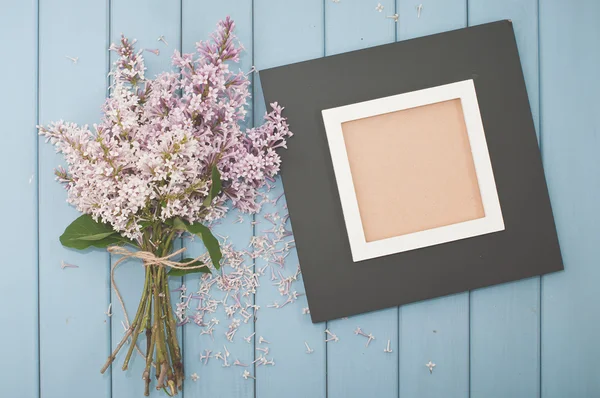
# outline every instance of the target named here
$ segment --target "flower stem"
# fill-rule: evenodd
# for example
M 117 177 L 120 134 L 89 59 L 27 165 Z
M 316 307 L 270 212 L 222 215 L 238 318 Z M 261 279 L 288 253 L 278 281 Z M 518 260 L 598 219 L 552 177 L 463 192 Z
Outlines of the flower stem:
M 163 345 L 164 351 L 164 356 L 167 360 L 167 365 L 166 370 L 167 374 L 166 378 L 167 384 L 173 396 L 176 392 L 173 372 L 175 369 L 175 377 L 179 376 L 173 364 L 176 357 L 180 355 L 179 350 L 175 350 L 174 348 L 177 343 L 173 343 L 176 339 L 176 330 L 174 335 L 169 326 L 168 318 L 172 311 L 170 305 L 168 305 L 170 298 L 170 294 L 168 285 L 168 281 L 165 268 L 159 268 L 157 277 L 158 281 L 161 300 L 161 308 L 160 312 L 162 313 L 160 327 L 164 329 L 166 343 Z
M 105 372 L 115 359 L 118 353 L 133 331 L 133 330 L 130 326 L 126 332 L 123 338 L 119 343 L 113 352 L 104 365 L 101 370 L 101 373 L 104 374 Z
M 139 336 L 145 328 L 146 340 L 146 351 L 145 366 L 142 376 L 144 383 L 144 395 L 149 396 L 150 392 L 151 376 L 152 367 L 156 368 L 157 390 L 163 389 L 170 395 L 176 395 L 178 391 L 182 389 L 184 377 L 181 352 L 177 336 L 176 320 L 173 312 L 168 281 L 167 269 L 161 265 L 147 264 L 145 268 L 145 279 L 142 293 L 136 315 L 126 331 L 124 336 L 103 367 L 101 372 L 104 373 L 115 359 L 119 351 L 131 336 L 131 341 L 123 365 L 123 370 L 127 369 Z M 169 230 L 165 243 L 152 251 L 159 255 L 165 256 L 171 249 L 174 233 Z M 148 250 L 148 246 L 144 245 L 143 250 Z
M 182 389 L 183 381 L 183 367 L 180 349 L 177 338 L 176 322 L 172 310 L 168 281 L 168 276 L 163 272 L 163 284 L 165 297 L 164 304 L 164 311 L 166 315 L 166 321 L 165 319 L 168 340 L 175 376 L 175 384 L 178 389 Z
M 150 370 L 154 353 L 156 338 L 156 331 L 153 332 L 157 325 L 151 326 L 147 322 L 146 329 L 147 349 L 145 370 L 142 377 L 145 382 L 145 390 L 144 395 L 149 397 L 149 388 L 151 379 L 150 376 Z
M 165 294 L 160 289 L 160 276 L 162 268 L 153 269 L 154 273 L 154 285 L 153 283 L 155 305 L 154 307 L 155 317 L 154 322 L 158 325 L 157 329 L 156 344 L 156 358 L 157 372 L 160 368 L 160 372 L 156 388 L 158 390 L 164 387 L 164 382 L 167 376 L 168 359 L 168 355 L 165 342 L 165 334 L 164 323 L 162 315 L 161 296 Z
M 146 268 L 146 274 L 143 292 L 139 307 L 133 322 L 131 326 L 134 330 L 131 343 L 123 364 L 122 369 L 127 370 L 130 359 L 134 349 L 136 347 L 138 336 L 140 335 L 143 325 L 143 321 L 147 318 L 149 309 L 151 305 L 152 299 L 151 295 L 148 294 L 148 289 L 150 277 L 150 272 L 147 266 Z

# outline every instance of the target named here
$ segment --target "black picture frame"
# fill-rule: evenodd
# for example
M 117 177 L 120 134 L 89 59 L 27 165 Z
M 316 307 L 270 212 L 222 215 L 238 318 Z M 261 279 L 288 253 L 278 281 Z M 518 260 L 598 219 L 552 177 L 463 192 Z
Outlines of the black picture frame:
M 289 141 L 287 150 L 282 151 L 282 178 L 308 301 L 313 322 L 319 322 L 563 270 L 563 264 L 533 121 L 511 21 L 506 20 L 260 71 L 260 77 L 266 104 L 276 101 L 286 107 L 284 112 L 295 135 Z M 322 110 L 451 83 L 473 78 L 506 230 L 488 234 L 353 263 L 322 116 Z

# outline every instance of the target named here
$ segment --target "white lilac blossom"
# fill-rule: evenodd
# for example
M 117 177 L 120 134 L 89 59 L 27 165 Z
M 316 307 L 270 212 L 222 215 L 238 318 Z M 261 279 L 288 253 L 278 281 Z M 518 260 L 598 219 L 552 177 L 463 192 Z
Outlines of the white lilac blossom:
M 102 108 L 104 116 L 100 123 L 91 127 L 60 121 L 40 128 L 40 133 L 48 138 L 65 157 L 67 169 L 56 169 L 57 179 L 64 184 L 68 192 L 67 201 L 83 213 L 91 215 L 95 220 L 107 223 L 124 236 L 140 241 L 145 223 L 165 222 L 178 217 L 190 223 L 211 222 L 224 216 L 228 209 L 227 202 L 243 212 L 252 213 L 261 209 L 256 199 L 258 190 L 279 172 L 280 158 L 275 149 L 286 147 L 286 139 L 292 135 L 282 114 L 283 108 L 276 103 L 272 104 L 272 111 L 266 115 L 264 124 L 247 130 L 243 129 L 250 83 L 244 72 L 234 73 L 229 64 L 238 62 L 242 49 L 233 33 L 234 23 L 228 18 L 220 23 L 211 40 L 197 43 L 195 54 L 173 54 L 173 65 L 177 71 L 160 73 L 154 80 L 146 78 L 143 53 L 134 49 L 135 42 L 122 37 L 120 43 L 111 47 L 119 56 L 111 73 L 112 81 L 110 94 Z M 209 203 L 205 203 L 211 187 L 211 169 L 216 166 L 221 175 L 222 191 Z

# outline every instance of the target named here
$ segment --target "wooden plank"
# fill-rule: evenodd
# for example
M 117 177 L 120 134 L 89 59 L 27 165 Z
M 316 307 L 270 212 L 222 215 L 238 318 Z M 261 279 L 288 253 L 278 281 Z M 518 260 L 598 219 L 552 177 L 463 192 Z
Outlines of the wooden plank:
M 165 2 L 160 0 L 111 0 L 111 43 L 117 43 L 122 34 L 131 39 L 137 39 L 136 49 L 146 49 L 143 54 L 147 68 L 146 77 L 152 79 L 159 73 L 171 70 L 171 58 L 175 50 L 181 50 L 181 6 L 178 1 Z M 115 53 L 111 51 L 111 62 L 115 60 Z M 158 55 L 146 50 L 159 50 Z M 157 40 L 162 36 L 167 43 Z
M 131 39 L 137 39 L 136 50 L 159 50 L 158 55 L 149 51 L 143 52 L 146 68 L 146 76 L 153 79 L 158 73 L 171 69 L 171 57 L 174 50 L 181 48 L 180 27 L 180 3 L 176 1 L 166 2 L 158 0 L 112 0 L 110 9 L 111 27 L 110 37 L 112 43 L 118 43 L 122 34 Z M 121 371 L 128 345 L 119 354 L 112 368 L 112 398 L 142 396 L 144 392 L 144 384 L 141 378 L 145 365 L 144 359 L 134 352 L 127 371 Z M 139 260 L 128 260 L 121 265 L 116 273 L 116 279 L 127 309 L 130 320 L 135 314 L 140 298 L 144 281 L 144 270 Z M 115 294 L 112 291 L 111 300 L 113 304 L 112 329 L 112 343 L 114 349 L 124 334 L 124 316 Z M 146 340 L 143 333 L 137 341 L 145 354 Z M 152 383 L 150 396 L 167 396 L 164 392 L 155 390 Z M 116 52 L 110 52 L 111 62 L 116 60 Z M 111 256 L 111 262 L 117 261 L 120 256 Z M 157 39 L 162 35 L 168 45 Z
M 536 277 L 521 281 L 478 290 L 471 292 L 470 336 L 471 370 L 471 397 L 539 397 L 540 373 L 539 364 L 540 278 Z M 539 133 L 538 16 L 537 0 L 512 0 L 499 2 L 491 0 L 470 0 L 468 11 L 469 26 L 504 19 L 512 19 L 536 128 Z
M 395 41 L 396 35 L 396 27 L 392 19 L 385 17 L 395 14 L 396 6 L 394 0 L 384 0 L 374 3 L 357 0 L 348 0 L 337 3 L 330 1 L 326 2 L 325 11 L 325 48 L 326 56 L 384 44 Z M 379 5 L 383 6 L 381 12 L 375 7 Z
M 340 341 L 327 343 L 327 396 L 331 398 L 357 396 L 398 397 L 398 308 L 392 308 L 349 318 L 327 322 L 327 327 L 339 337 Z M 325 27 L 326 55 L 330 55 L 396 41 L 395 22 L 385 16 L 395 14 L 395 1 L 389 0 L 379 2 L 385 8 L 380 12 L 374 7 L 378 4 L 360 0 L 346 0 L 338 3 L 326 2 L 325 15 Z M 366 345 L 368 338 L 353 333 L 358 326 L 366 334 L 372 334 L 377 339 Z M 384 353 L 389 338 L 393 353 Z
M 81 252 L 63 248 L 58 239 L 64 229 L 80 214 L 65 202 L 66 192 L 54 179 L 53 169 L 64 161 L 50 145 L 41 141 L 39 149 L 39 238 L 40 366 L 42 395 L 48 397 L 110 397 L 110 374 L 101 375 L 99 371 L 110 352 L 110 336 L 109 319 L 105 314 L 109 300 L 108 275 L 109 258 L 107 252 L 96 250 Z M 99 109 L 106 95 L 108 56 L 108 15 L 106 2 L 85 3 L 75 0 L 47 0 L 40 3 L 39 103 L 40 123 L 46 124 L 54 120 L 62 119 L 84 124 L 99 121 Z M 80 266 L 78 269 L 61 269 L 61 261 Z M 72 62 L 67 56 L 79 58 L 77 63 Z
M 296 302 L 279 309 L 267 308 L 276 301 L 282 303 L 283 298 L 272 284 L 269 269 L 261 279 L 261 285 L 257 292 L 256 303 L 261 307 L 255 327 L 257 336 L 262 336 L 271 342 L 269 356 L 275 360 L 276 366 L 260 366 L 255 368 L 256 376 L 256 396 L 262 398 L 291 397 L 326 397 L 326 369 L 325 324 L 312 324 L 308 315 L 302 315 L 302 308 L 307 306 L 305 297 L 301 296 Z M 320 57 L 324 55 L 324 2 L 320 0 L 307 0 L 300 2 L 282 2 L 278 0 L 254 0 L 254 55 L 255 65 L 259 70 L 284 64 Z M 276 205 L 265 206 L 260 214 L 256 216 L 256 235 L 261 236 L 272 226 L 265 218 L 265 214 L 278 213 L 282 217 L 287 211 L 285 207 L 285 197 L 278 200 Z M 259 83 L 255 84 L 254 111 L 256 124 L 260 123 L 265 112 L 265 107 Z M 280 270 L 286 277 L 294 274 L 299 260 L 293 249 L 285 260 L 285 268 Z M 268 197 L 273 200 L 283 193 L 282 183 L 278 178 Z M 293 285 L 299 293 L 304 291 L 301 279 Z M 264 260 L 257 259 L 256 264 L 257 269 L 262 268 L 266 265 Z M 308 355 L 303 342 L 307 342 L 314 352 Z M 288 145 L 294 145 L 292 136 Z
M 184 325 L 185 368 L 187 375 L 184 387 L 185 396 L 191 397 L 204 396 L 229 398 L 254 396 L 254 383 L 252 379 L 246 380 L 241 377 L 244 368 L 235 366 L 223 367 L 222 362 L 213 358 L 205 366 L 200 360 L 200 354 L 207 350 L 224 352 L 224 345 L 231 354 L 229 361 L 230 365 L 236 358 L 243 363 L 250 364 L 254 358 L 254 345 L 244 342 L 243 337 L 250 335 L 254 330 L 254 323 L 242 323 L 232 342 L 228 341 L 225 334 L 231 321 L 225 313 L 222 304 L 216 313 L 207 316 L 206 322 L 215 317 L 220 323 L 214 327 L 213 339 L 208 335 L 200 335 L 201 328 L 192 323 Z M 252 66 L 252 0 L 224 0 L 217 2 L 183 0 L 183 51 L 188 52 L 195 52 L 195 43 L 201 40 L 207 40 L 216 27 L 217 22 L 229 15 L 236 24 L 236 35 L 247 50 L 242 54 L 240 64 L 231 65 L 232 71 L 239 68 L 248 72 Z M 246 250 L 253 233 L 253 228 L 251 224 L 252 217 L 245 215 L 243 223 L 235 223 L 240 213 L 232 210 L 214 229 L 214 233 L 227 237 L 237 251 Z M 201 242 L 185 240 L 184 244 L 189 250 L 189 255 L 196 256 L 204 252 L 205 248 Z M 199 286 L 199 275 L 190 275 L 185 278 L 185 284 L 189 292 L 197 291 Z M 225 295 L 214 287 L 211 291 L 213 299 L 223 299 Z M 201 378 L 194 383 L 189 376 L 195 372 Z M 252 265 L 252 259 L 246 258 L 246 265 Z M 249 123 L 251 123 L 251 106 L 249 106 Z M 252 301 L 251 295 L 247 300 Z
M 398 39 L 402 40 L 429 35 L 450 30 L 466 27 L 467 5 L 467 0 L 427 0 L 419 1 L 397 0 L 397 13 L 399 14 L 398 33 Z
M 225 355 L 225 350 L 231 353 L 227 361 L 230 365 L 236 360 L 249 365 L 248 370 L 252 369 L 251 364 L 254 359 L 254 342 L 247 343 L 243 338 L 251 335 L 254 331 L 254 325 L 251 321 L 247 323 L 241 322 L 239 329 L 231 342 L 226 339 L 226 332 L 233 319 L 226 315 L 223 305 L 219 304 L 217 312 L 206 315 L 205 322 L 209 323 L 213 318 L 219 321 L 214 327 L 212 338 L 207 334 L 202 335 L 200 331 L 208 329 L 192 323 L 184 325 L 184 368 L 186 372 L 186 380 L 184 386 L 185 396 L 204 396 L 229 398 L 238 397 L 254 397 L 254 383 L 253 379 L 246 380 L 241 376 L 246 367 L 230 366 L 225 368 L 221 360 L 214 358 L 215 354 L 219 352 Z M 242 223 L 236 224 L 239 215 L 237 211 L 232 211 L 214 227 L 213 232 L 223 237 L 227 237 L 227 242 L 233 244 L 234 249 L 240 251 L 245 250 L 252 236 L 251 216 L 245 215 Z M 193 257 L 199 256 L 206 251 L 202 243 L 197 239 L 192 240 L 184 240 L 184 245 L 189 249 L 186 253 Z M 184 279 L 188 294 L 199 290 L 200 276 L 189 275 Z M 226 294 L 213 287 L 211 291 L 211 299 L 221 300 L 225 299 Z M 210 350 L 213 356 L 206 365 L 200 358 L 201 354 L 205 354 L 205 350 Z M 200 378 L 196 381 L 191 380 L 189 376 L 195 373 Z M 240 300 L 252 303 L 252 296 Z M 246 259 L 245 265 L 252 265 L 252 259 Z M 233 298 L 228 298 L 229 305 L 233 304 Z M 198 300 L 193 300 L 192 310 Z M 223 270 L 231 271 L 224 266 Z
M 600 26 L 597 19 L 600 14 L 600 1 L 558 1 L 540 0 L 540 60 L 542 153 L 566 271 L 542 277 L 542 333 L 541 337 L 542 383 L 541 390 L 543 398 L 564 397 L 591 397 L 600 395 L 600 381 L 596 370 L 600 347 L 597 334 L 600 330 L 597 282 L 600 278 L 599 258 L 600 214 L 598 207 L 600 188 L 598 154 L 600 150 L 600 121 L 598 114 L 600 107 L 598 68 L 600 61 Z
M 469 293 L 461 294 L 407 305 L 400 308 L 399 323 L 400 348 L 399 369 L 399 396 L 438 397 L 442 396 L 453 397 L 467 397 L 469 392 Z M 445 0 L 423 1 L 419 14 L 418 4 L 404 0 L 397 0 L 397 8 L 399 16 L 398 31 L 398 39 L 402 40 L 459 28 L 466 26 L 466 0 Z M 436 366 L 431 375 L 425 364 L 432 361 Z
M 3 393 L 8 397 L 39 397 L 38 352 L 38 255 L 37 225 L 38 219 L 37 160 L 37 140 L 35 126 L 37 122 L 37 82 L 38 6 L 36 1 L 11 3 L 10 12 L 0 13 L 0 36 L 5 37 L 18 37 L 18 40 L 6 40 L 3 51 L 8 55 L 0 65 L 0 83 L 6 94 L 0 102 L 0 117 L 3 121 L 3 144 L 0 150 L 0 169 L 5 170 L 3 183 L 10 194 L 0 196 L 0 205 L 6 210 L 3 217 L 6 228 L 0 230 L 0 240 L 8 245 L 4 251 L 5 276 L 0 279 L 0 301 L 8 304 L 4 308 L 6 327 L 1 331 L 1 336 L 7 347 L 2 351 L 6 357 L 11 359 L 0 364 L 0 373 L 7 382 L 3 383 Z
M 471 292 L 471 323 L 470 327 L 471 345 L 471 397 L 539 397 L 539 383 L 540 379 L 539 356 L 539 277 L 497 286 Z
M 469 397 L 469 346 L 468 293 L 456 295 L 403 306 L 400 313 L 400 353 L 399 370 L 400 396 L 414 397 Z M 429 361 L 436 365 L 431 374 L 426 365 Z

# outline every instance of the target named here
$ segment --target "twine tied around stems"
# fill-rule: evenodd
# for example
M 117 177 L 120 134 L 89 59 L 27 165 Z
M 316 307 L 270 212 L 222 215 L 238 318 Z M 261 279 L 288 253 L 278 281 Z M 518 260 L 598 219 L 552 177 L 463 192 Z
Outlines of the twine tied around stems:
M 151 252 L 143 251 L 131 251 L 121 246 L 110 246 L 106 250 L 112 254 L 122 255 L 123 257 L 116 262 L 113 266 L 113 269 L 126 259 L 131 257 L 143 260 L 144 266 L 151 265 L 155 265 L 164 266 L 169 268 L 189 270 L 205 267 L 205 265 L 189 266 L 191 264 L 200 260 L 202 256 L 186 262 L 178 262 L 169 259 L 186 251 L 186 248 L 182 248 L 174 252 L 163 257 L 156 257 L 156 255 Z
M 115 268 L 128 258 L 137 258 L 143 260 L 143 267 L 154 265 L 177 269 L 191 270 L 206 267 L 204 264 L 194 266 L 190 266 L 190 264 L 199 261 L 202 256 L 198 257 L 187 262 L 179 262 L 171 260 L 170 259 L 186 251 L 186 248 L 182 248 L 174 252 L 163 257 L 158 257 L 153 253 L 146 251 L 132 251 L 120 246 L 111 246 L 106 249 L 111 254 L 123 255 L 119 260 L 115 262 L 111 268 L 111 284 L 124 313 L 126 325 L 129 329 L 130 323 L 129 318 L 120 292 L 116 284 L 114 276 Z
M 130 325 L 130 322 L 124 301 L 115 281 L 115 270 L 122 262 L 129 258 L 133 258 L 142 259 L 144 267 L 155 265 L 160 267 L 164 267 L 176 269 L 191 270 L 207 267 L 203 264 L 197 265 L 190 265 L 200 260 L 204 256 L 200 256 L 189 261 L 179 262 L 170 259 L 186 251 L 186 248 L 182 248 L 171 253 L 163 257 L 157 257 L 154 253 L 146 251 L 131 251 L 124 247 L 118 246 L 110 246 L 106 250 L 111 254 L 123 256 L 112 265 L 110 276 L 112 289 L 113 289 L 124 313 L 125 325 L 128 329 L 124 338 L 119 344 L 107 362 L 101 370 L 101 373 L 104 373 L 122 346 L 133 331 Z M 141 356 L 145 359 L 146 357 L 136 345 L 136 349 Z

